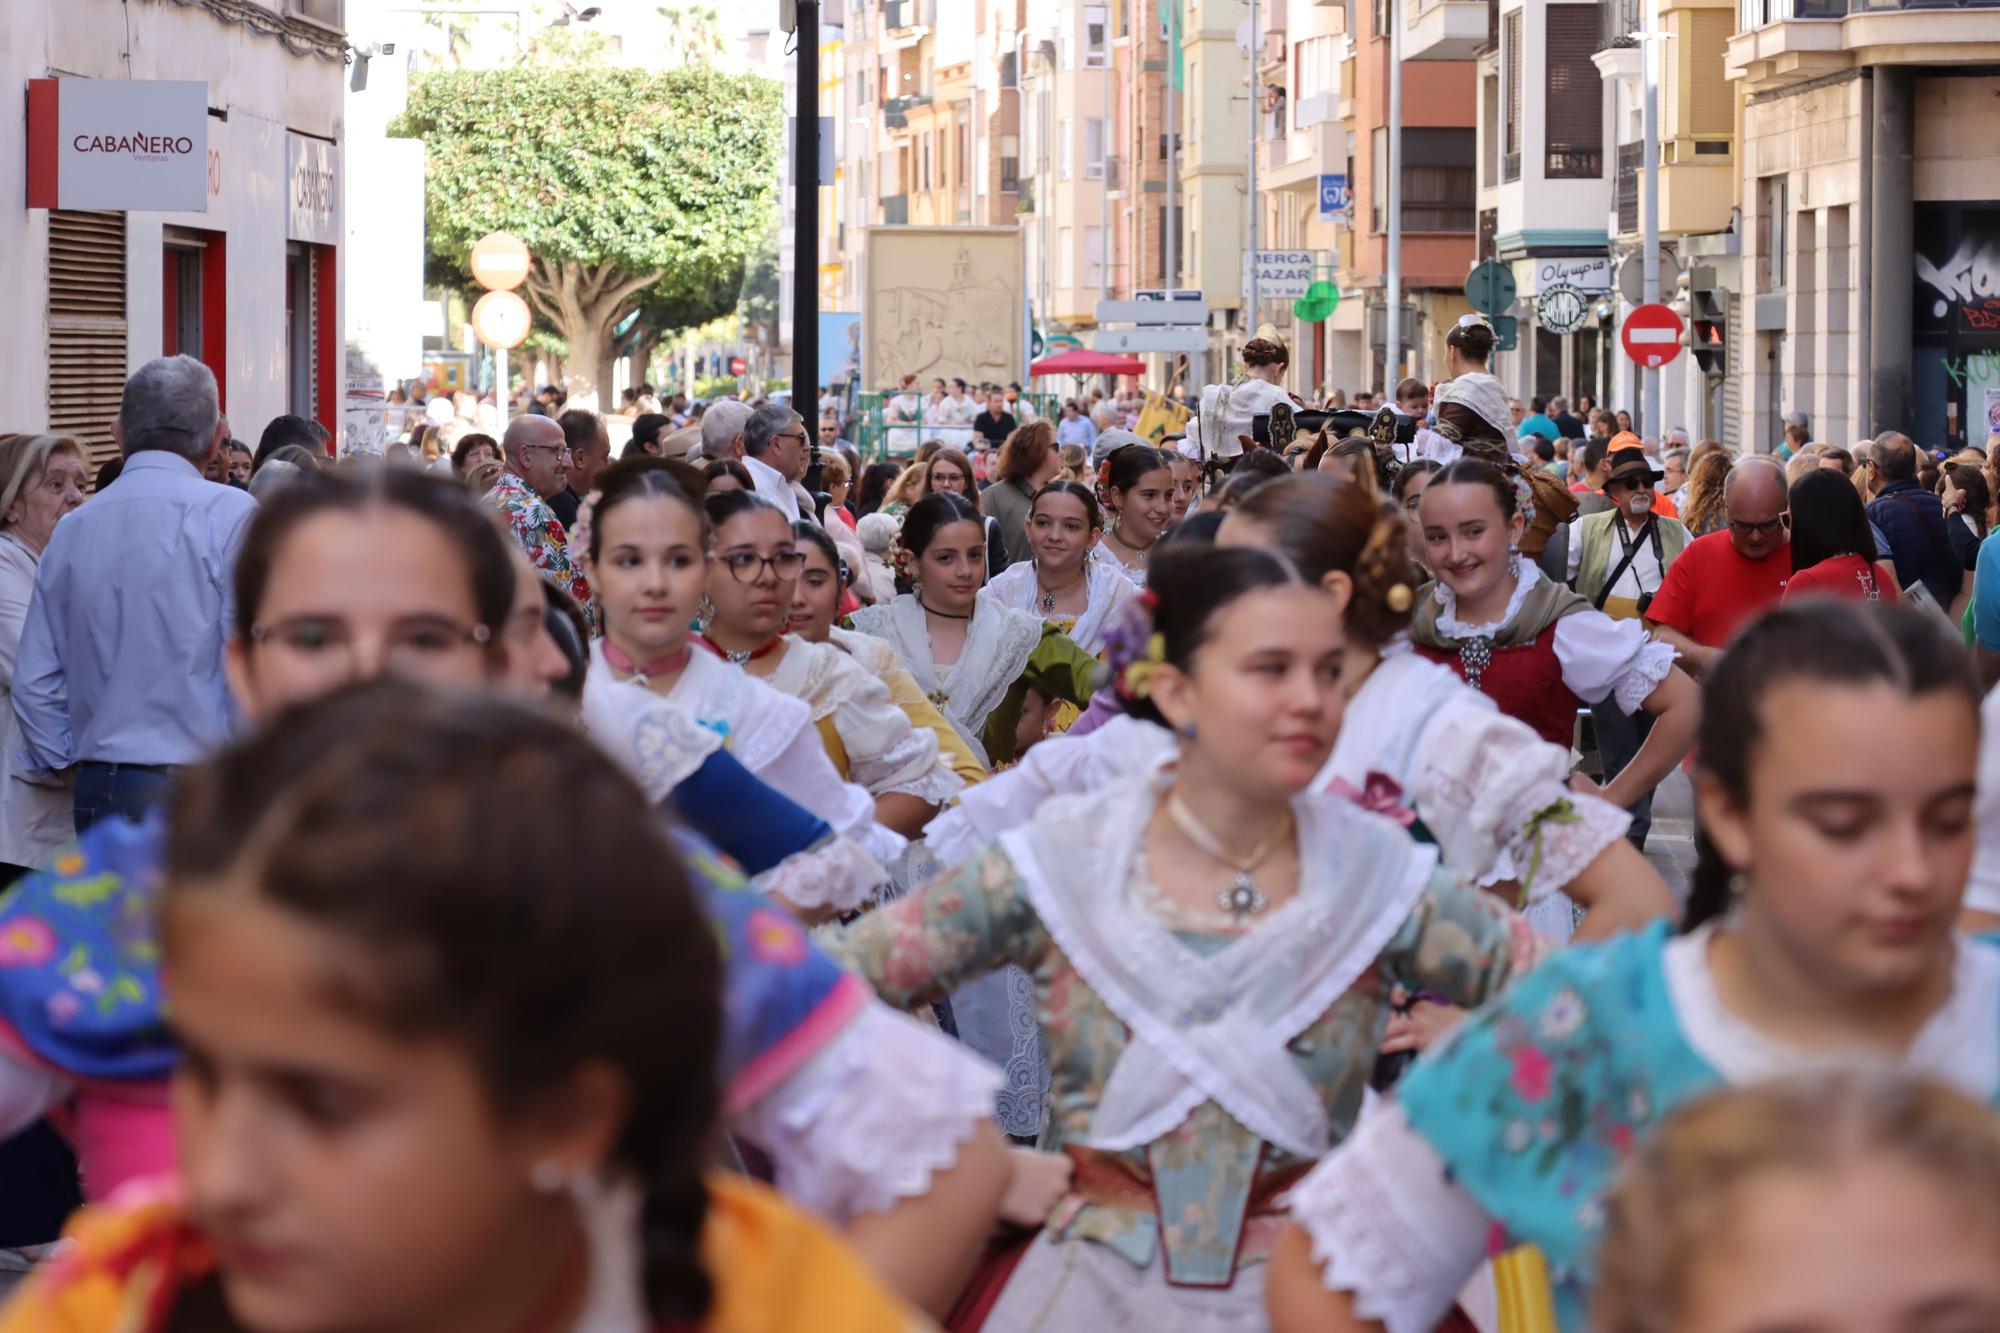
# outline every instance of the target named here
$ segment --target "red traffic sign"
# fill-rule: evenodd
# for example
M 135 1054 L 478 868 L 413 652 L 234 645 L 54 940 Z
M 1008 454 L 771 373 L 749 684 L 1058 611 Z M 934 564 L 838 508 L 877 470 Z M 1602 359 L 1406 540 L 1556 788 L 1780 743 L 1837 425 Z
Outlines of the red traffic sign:
M 738 376 L 743 375 L 747 370 L 747 363 L 744 357 L 733 357 L 728 364 L 729 373 Z
M 1628 356 L 1642 367 L 1655 368 L 1668 364 L 1679 355 L 1684 331 L 1683 321 L 1673 309 L 1663 304 L 1655 303 L 1639 306 L 1625 319 L 1621 334 L 1621 341 Z

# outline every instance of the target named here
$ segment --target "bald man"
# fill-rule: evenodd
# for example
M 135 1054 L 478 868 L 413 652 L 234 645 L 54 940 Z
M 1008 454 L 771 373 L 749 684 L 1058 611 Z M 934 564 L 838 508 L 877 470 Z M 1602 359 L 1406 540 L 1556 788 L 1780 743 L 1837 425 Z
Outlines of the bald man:
M 1791 572 L 1785 469 L 1769 456 L 1759 455 L 1738 460 L 1724 481 L 1727 528 L 1692 541 L 1673 564 L 1644 616 L 1657 639 L 1674 645 L 1683 668 L 1697 674 L 1707 671 L 1744 621 L 1778 603 Z
M 501 442 L 506 470 L 484 498 L 506 516 L 512 532 L 542 577 L 571 595 L 590 614 L 590 588 L 568 549 L 568 532 L 548 503 L 548 498 L 563 490 L 567 482 L 569 453 L 562 426 L 547 416 L 523 415 L 511 421 Z

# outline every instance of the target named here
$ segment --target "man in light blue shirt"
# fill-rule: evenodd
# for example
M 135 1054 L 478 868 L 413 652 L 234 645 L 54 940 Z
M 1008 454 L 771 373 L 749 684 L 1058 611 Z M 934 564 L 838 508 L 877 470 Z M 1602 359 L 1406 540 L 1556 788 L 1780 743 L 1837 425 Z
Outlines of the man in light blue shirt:
M 113 432 L 126 460 L 120 481 L 59 521 L 41 560 L 20 644 L 13 689 L 25 770 L 44 775 L 76 767 L 74 818 L 78 832 L 111 813 L 136 819 L 166 785 L 175 767 L 203 759 L 229 738 L 233 715 L 222 668 L 235 556 L 257 504 L 246 492 L 203 479 L 204 466 L 228 439 L 213 375 L 202 363 L 186 355 L 149 361 L 128 379 Z

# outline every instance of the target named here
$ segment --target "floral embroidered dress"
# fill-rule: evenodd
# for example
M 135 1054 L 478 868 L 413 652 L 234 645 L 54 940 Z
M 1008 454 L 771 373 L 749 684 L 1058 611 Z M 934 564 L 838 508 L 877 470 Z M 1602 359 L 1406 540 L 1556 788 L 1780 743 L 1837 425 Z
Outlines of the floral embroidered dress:
M 1289 1197 L 1289 1206 L 1308 1233 L 1329 1289 L 1351 1291 L 1360 1316 L 1385 1322 L 1390 1333 L 1428 1333 L 1451 1306 L 1455 1293 L 1486 1257 L 1514 1245 L 1531 1243 L 1542 1251 L 1555 1316 L 1564 1330 L 1585 1329 L 1606 1195 L 1618 1169 L 1645 1135 L 1676 1107 L 1712 1089 L 1777 1077 L 1845 1057 L 1796 1051 L 1751 1027 L 1723 1006 L 1708 961 L 1715 926 L 1672 938 L 1663 922 L 1641 933 L 1563 951 L 1425 1055 L 1400 1082 L 1395 1104 L 1372 1116 Z M 1904 1066 L 1989 1102 L 2000 1102 L 2000 948 L 1990 941 L 1959 940 L 1950 997 L 1925 1025 L 1905 1055 Z
M 1348 796 L 1436 843 L 1445 869 L 1480 886 L 1517 881 L 1529 921 L 1554 940 L 1566 940 L 1573 930 L 1571 903 L 1559 890 L 1624 833 L 1630 816 L 1597 798 L 1568 791 L 1569 751 L 1542 741 L 1526 724 L 1503 713 L 1448 669 L 1401 648 L 1392 648 L 1348 702 L 1335 750 L 1313 784 L 1315 791 Z M 941 862 L 952 865 L 1026 820 L 1053 797 L 1097 790 L 1174 756 L 1178 744 L 1166 728 L 1121 716 L 1083 737 L 1057 737 L 1037 746 L 1014 768 L 965 793 L 958 804 L 926 826 L 926 843 Z
M 902 1304 L 831 1235 L 767 1189 L 741 1177 L 710 1177 L 701 1259 L 714 1289 L 710 1311 L 698 1327 L 657 1328 L 644 1312 L 636 1194 L 618 1191 L 587 1220 L 589 1263 L 581 1310 L 569 1326 L 576 1333 L 780 1333 L 809 1327 L 820 1333 L 919 1333 L 934 1326 Z M 150 1182 L 114 1205 L 87 1209 L 69 1223 L 66 1246 L 28 1278 L 0 1312 L 0 1333 L 171 1333 L 179 1327 L 210 1326 L 202 1314 L 219 1304 L 215 1255 L 170 1188 Z
M 572 596 L 594 624 L 590 585 L 570 557 L 566 528 L 540 495 L 516 474 L 505 472 L 483 498 L 506 516 L 515 537 L 544 578 Z
M 1003 1293 L 985 1328 L 1264 1328 L 1260 1289 L 1277 1195 L 1354 1126 L 1374 1063 L 1392 985 L 1430 990 L 1465 1004 L 1496 993 L 1541 951 L 1533 932 L 1489 895 L 1459 886 L 1436 870 L 1435 852 L 1412 841 L 1395 824 L 1341 800 L 1303 795 L 1294 801 L 1304 878 L 1295 897 L 1245 929 L 1216 912 L 1189 919 L 1154 889 L 1142 847 L 1163 779 L 1148 773 L 1079 800 L 1054 804 L 946 877 L 852 925 L 829 946 L 857 966 L 891 1004 L 913 1008 L 1003 964 L 1025 969 L 1052 1057 L 1055 1140 L 1077 1161 L 1077 1177 Z
M 1114 560 L 1109 565 L 1096 558 L 1085 562 L 1086 610 L 1073 618 L 1059 613 L 1042 613 L 1037 604 L 1041 591 L 1033 560 L 1016 561 L 987 585 L 989 594 L 1014 610 L 1033 615 L 1061 630 L 1093 657 L 1103 651 L 1105 630 L 1117 622 L 1121 612 L 1134 601 L 1137 591 L 1126 570 Z

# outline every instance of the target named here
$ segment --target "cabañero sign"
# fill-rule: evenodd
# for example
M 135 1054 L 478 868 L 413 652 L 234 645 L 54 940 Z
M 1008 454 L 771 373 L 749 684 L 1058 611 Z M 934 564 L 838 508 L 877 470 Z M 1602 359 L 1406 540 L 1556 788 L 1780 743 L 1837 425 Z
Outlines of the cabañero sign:
M 29 207 L 134 211 L 205 212 L 209 195 L 207 173 L 207 84 L 197 81 L 149 81 L 60 78 L 28 81 L 28 199 Z

